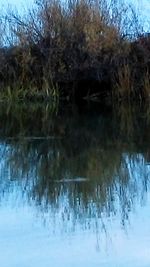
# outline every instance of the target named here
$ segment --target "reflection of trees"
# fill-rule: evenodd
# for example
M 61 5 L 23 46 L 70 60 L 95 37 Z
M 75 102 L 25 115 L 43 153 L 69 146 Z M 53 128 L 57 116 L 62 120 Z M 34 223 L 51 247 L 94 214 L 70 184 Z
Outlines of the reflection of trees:
M 136 120 L 135 114 L 131 112 L 134 121 L 130 120 L 134 125 L 131 131 L 127 131 L 125 127 L 130 125 L 124 124 L 124 131 L 123 129 L 122 118 L 120 114 L 114 118 L 110 114 L 106 116 L 89 114 L 88 116 L 81 115 L 71 116 L 54 116 L 46 114 L 38 109 L 23 115 L 26 110 L 19 113 L 20 118 L 18 122 L 21 128 L 13 129 L 13 123 L 9 125 L 9 120 L 14 123 L 13 113 L 1 113 L 0 116 L 4 115 L 1 132 L 3 163 L 1 166 L 1 192 L 7 193 L 9 186 L 12 191 L 12 184 L 19 186 L 29 201 L 33 200 L 44 209 L 50 209 L 57 214 L 61 209 L 61 215 L 63 219 L 71 220 L 75 223 L 77 221 L 87 221 L 93 218 L 99 218 L 103 214 L 107 215 L 119 213 L 123 224 L 125 222 L 131 210 L 134 206 L 136 202 L 143 199 L 148 189 L 148 165 L 146 168 L 145 155 L 145 128 L 141 129 L 141 125 L 145 125 L 148 130 L 149 125 L 141 121 L 139 126 Z M 14 137 L 24 137 L 17 139 L 4 139 L 5 136 Z M 44 139 L 36 139 L 35 136 L 41 137 L 45 136 L 50 138 Z M 139 145 L 137 136 L 140 131 L 141 135 Z M 76 180 L 79 177 L 87 180 Z

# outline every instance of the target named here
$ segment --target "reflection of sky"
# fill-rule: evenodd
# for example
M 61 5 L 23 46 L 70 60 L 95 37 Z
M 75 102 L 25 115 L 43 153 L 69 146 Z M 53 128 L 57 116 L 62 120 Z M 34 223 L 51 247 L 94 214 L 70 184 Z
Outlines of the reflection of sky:
M 141 209 L 140 206 L 136 211 L 136 213 L 131 215 L 130 222 L 131 229 L 129 227 L 127 234 L 121 228 L 117 220 L 115 221 L 109 222 L 109 236 L 107 242 L 104 232 L 103 234 L 99 233 L 99 248 L 96 236 L 98 233 L 88 230 L 79 230 L 75 232 L 71 232 L 65 235 L 51 233 L 51 222 L 45 226 L 41 223 L 38 217 L 35 220 L 35 212 L 33 208 L 28 206 L 23 206 L 18 208 L 5 206 L 6 207 L 0 206 L 0 266 L 7 267 L 34 267 L 32 266 L 41 267 L 59 267 L 84 267 L 97 267 L 101 266 L 106 267 L 146 267 L 150 266 L 150 200 L 149 198 L 147 205 Z
M 30 205 L 25 200 L 25 196 L 23 197 L 18 187 L 6 194 L 5 199 L 1 198 L 0 205 L 0 266 L 5 267 L 44 267 L 95 267 L 145 267 L 150 266 L 150 194 L 148 191 L 146 200 L 141 209 L 141 197 L 137 197 L 136 205 L 130 214 L 130 219 L 125 229 L 121 226 L 119 213 L 108 218 L 104 213 L 103 216 L 103 222 L 106 226 L 107 232 L 97 228 L 96 225 L 101 225 L 101 218 L 97 218 L 94 229 L 79 227 L 80 221 L 74 231 L 65 231 L 61 226 L 60 217 L 56 217 L 56 224 L 54 223 L 51 211 L 44 211 L 40 213 L 34 205 L 31 200 Z M 142 176 L 150 174 L 149 166 L 145 165 L 144 158 L 139 154 L 135 163 L 130 165 L 131 161 L 127 154 L 123 154 L 123 157 L 126 158 L 126 162 L 130 169 L 131 183 L 135 178 L 141 188 Z M 1 174 L 0 180 L 6 181 L 8 177 Z M 0 149 L 1 153 L 6 146 L 1 145 Z M 94 221 L 94 218 L 89 219 Z
M 0 7 L 5 6 L 3 7 L 7 7 L 9 5 L 13 7 L 15 6 L 16 7 L 19 9 L 22 9 L 23 6 L 30 6 L 33 2 L 34 4 L 34 0 L 1 0 L 0 3 Z

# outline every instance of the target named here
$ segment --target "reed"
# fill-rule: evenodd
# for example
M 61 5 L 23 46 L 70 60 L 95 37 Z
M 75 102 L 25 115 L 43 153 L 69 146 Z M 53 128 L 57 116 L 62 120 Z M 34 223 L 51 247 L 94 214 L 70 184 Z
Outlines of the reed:
M 144 76 L 143 81 L 143 92 L 144 96 L 146 99 L 150 99 L 150 76 L 148 70 Z
M 125 64 L 121 67 L 120 67 L 116 75 L 116 78 L 114 80 L 114 87 L 113 96 L 118 100 L 125 99 L 130 100 L 133 95 L 134 91 L 134 82 L 131 69 L 129 65 L 127 64 Z

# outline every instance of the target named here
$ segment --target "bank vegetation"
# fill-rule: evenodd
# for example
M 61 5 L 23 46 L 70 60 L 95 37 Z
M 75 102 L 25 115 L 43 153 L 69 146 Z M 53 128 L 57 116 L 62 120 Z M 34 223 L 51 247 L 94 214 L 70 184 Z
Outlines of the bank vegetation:
M 98 100 L 104 102 L 111 101 L 129 101 L 136 99 L 142 101 L 149 99 L 150 93 L 150 35 L 144 32 L 141 20 L 139 14 L 131 5 L 127 5 L 124 1 L 114 0 L 70 0 L 66 1 L 52 0 L 44 0 L 40 1 L 36 1 L 33 7 L 24 12 L 19 13 L 15 10 L 10 10 L 6 12 L 2 12 L 0 19 L 0 29 L 1 33 L 0 38 L 0 99 L 23 99 L 52 99 L 56 101 L 60 99 L 66 99 L 69 101 L 79 101 L 84 98 Z

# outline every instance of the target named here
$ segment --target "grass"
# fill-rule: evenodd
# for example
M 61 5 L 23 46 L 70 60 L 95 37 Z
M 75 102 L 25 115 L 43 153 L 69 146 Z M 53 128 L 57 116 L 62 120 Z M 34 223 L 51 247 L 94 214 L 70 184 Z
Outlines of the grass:
M 133 93 L 134 88 L 133 79 L 130 67 L 129 65 L 123 65 L 121 68 L 120 66 L 117 74 L 117 78 L 115 82 L 114 83 L 114 91 L 113 96 L 119 100 L 120 99 L 124 98 L 128 100 L 130 100 L 131 97 Z
M 143 93 L 145 98 L 148 99 L 150 98 L 150 76 L 148 70 L 145 75 L 143 83 L 144 83 L 143 88 Z
M 24 87 L 19 84 L 15 84 L 15 86 L 12 85 L 12 86 L 9 85 L 2 89 L 0 95 L 0 100 L 3 101 L 7 101 L 11 102 L 16 101 L 33 100 L 37 100 L 41 101 L 42 100 L 46 101 L 49 100 L 53 102 L 57 105 L 58 105 L 59 101 L 59 91 L 57 85 L 54 86 L 52 83 L 50 88 L 49 85 L 47 82 L 47 80 L 45 80 L 45 84 L 43 81 L 43 86 L 40 91 L 38 88 L 31 85 L 30 84 L 26 87 Z

